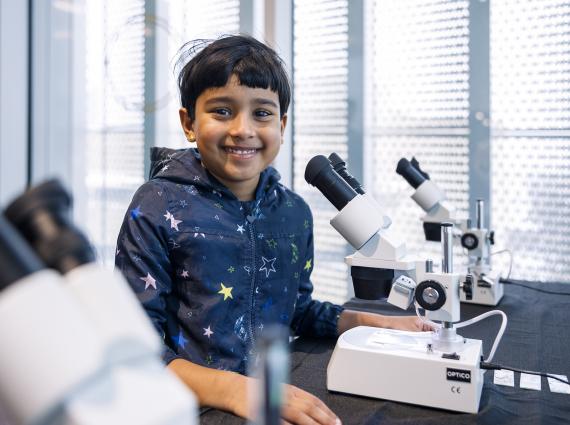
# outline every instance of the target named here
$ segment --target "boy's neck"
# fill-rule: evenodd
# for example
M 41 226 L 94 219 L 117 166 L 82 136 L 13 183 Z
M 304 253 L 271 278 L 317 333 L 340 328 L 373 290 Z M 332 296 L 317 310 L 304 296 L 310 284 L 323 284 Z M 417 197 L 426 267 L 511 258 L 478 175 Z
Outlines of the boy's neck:
M 253 190 L 239 186 L 240 187 L 232 187 L 228 185 L 225 182 L 225 184 L 232 193 L 237 197 L 239 201 L 245 202 L 246 201 L 250 201 L 254 200 L 255 196 L 255 190 L 257 186 L 257 183 L 253 189 Z
M 238 200 L 243 202 L 247 201 L 251 201 L 255 199 L 255 193 L 260 179 L 260 175 L 253 179 L 246 181 L 235 182 L 220 178 L 215 174 L 210 171 L 210 172 L 214 177 L 231 191 L 238 199 Z

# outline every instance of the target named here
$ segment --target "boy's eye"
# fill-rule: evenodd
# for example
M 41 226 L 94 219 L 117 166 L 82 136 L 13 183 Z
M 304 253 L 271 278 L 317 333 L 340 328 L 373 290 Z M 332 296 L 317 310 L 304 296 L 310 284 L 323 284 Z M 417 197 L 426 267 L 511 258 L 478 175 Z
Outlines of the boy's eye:
M 218 115 L 227 116 L 231 115 L 231 111 L 227 108 L 214 108 L 212 112 Z
M 256 110 L 255 112 L 255 116 L 258 117 L 262 118 L 267 117 L 273 114 L 269 111 L 265 110 Z

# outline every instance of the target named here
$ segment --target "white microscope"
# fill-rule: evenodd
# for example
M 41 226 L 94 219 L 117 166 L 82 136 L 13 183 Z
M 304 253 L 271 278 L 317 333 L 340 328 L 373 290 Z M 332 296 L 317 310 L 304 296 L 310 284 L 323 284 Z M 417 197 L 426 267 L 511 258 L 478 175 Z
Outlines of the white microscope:
M 494 245 L 494 231 L 485 227 L 484 218 L 484 200 L 477 200 L 475 226 L 473 227 L 470 219 L 463 219 L 458 217 L 455 207 L 447 202 L 445 194 L 420 167 L 419 162 L 414 158 L 410 161 L 403 157 L 398 163 L 396 171 L 416 190 L 412 198 L 427 214 L 422 218 L 425 236 L 427 241 L 440 241 L 440 227 L 442 222 L 450 222 L 457 226 L 458 231 L 453 235 L 460 245 L 467 250 L 468 260 L 467 271 L 461 275 L 473 275 L 473 289 L 471 294 L 465 292 L 461 292 L 461 302 L 494 306 L 498 304 L 504 295 L 504 284 L 500 282 L 501 275 L 492 269 L 491 256 L 491 245 Z
M 2 349 L 0 360 L 0 404 L 8 410 L 10 418 L 15 424 L 52 425 L 140 424 L 145 425 L 190 425 L 198 423 L 197 403 L 193 393 L 161 362 L 162 341 L 130 288 L 120 274 L 105 270 L 94 263 L 94 254 L 87 240 L 67 219 L 71 199 L 57 181 L 51 181 L 32 189 L 15 200 L 0 217 L 0 338 Z
M 346 177 L 345 172 L 338 173 L 338 155 L 332 155 L 329 160 L 323 156 L 315 156 L 307 165 L 305 179 L 320 190 L 340 212 L 330 221 L 332 226 L 358 251 L 345 259 L 351 269 L 357 298 L 379 299 L 388 294 L 388 302 L 406 310 L 414 301 L 419 317 L 419 307 L 423 308 L 428 322 L 437 328 L 437 332 L 409 332 L 367 327 L 356 327 L 342 334 L 338 340 L 327 369 L 327 389 L 334 391 L 471 413 L 478 411 L 482 388 L 484 371 L 479 367 L 482 357 L 482 344 L 481 340 L 465 339 L 456 333 L 456 328 L 468 325 L 492 314 L 502 314 L 503 324 L 487 361 L 492 358 L 506 326 L 506 316 L 501 312 L 489 312 L 468 322 L 460 323 L 460 293 L 470 291 L 473 285 L 469 278 L 464 281 L 453 270 L 452 254 L 453 224 L 444 222 L 440 227 L 443 256 L 441 269 L 434 273 L 432 261 L 417 261 L 407 255 L 405 246 L 389 230 L 390 220 L 383 217 L 377 203 L 370 197 L 355 190 L 356 184 Z

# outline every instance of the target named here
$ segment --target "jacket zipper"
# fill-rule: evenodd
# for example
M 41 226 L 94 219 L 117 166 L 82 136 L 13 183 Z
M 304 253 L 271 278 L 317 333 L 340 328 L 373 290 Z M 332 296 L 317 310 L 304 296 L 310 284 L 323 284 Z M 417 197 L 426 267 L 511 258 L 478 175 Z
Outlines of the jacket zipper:
M 249 232 L 251 240 L 252 252 L 252 273 L 250 293 L 251 308 L 250 312 L 249 329 L 251 344 L 251 348 L 255 348 L 255 343 L 253 330 L 254 312 L 255 279 L 256 267 L 255 237 L 253 224 L 254 218 L 249 220 L 249 214 L 246 218 L 249 223 Z

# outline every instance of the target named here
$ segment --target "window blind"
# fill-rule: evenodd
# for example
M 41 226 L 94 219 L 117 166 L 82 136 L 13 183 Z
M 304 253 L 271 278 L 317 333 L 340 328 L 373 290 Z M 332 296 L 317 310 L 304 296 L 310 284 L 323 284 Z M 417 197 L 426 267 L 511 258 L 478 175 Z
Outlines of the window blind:
M 416 250 L 435 259 L 440 257 L 441 249 L 438 243 L 425 242 L 421 219 L 425 212 L 408 197 L 415 191 L 395 171 L 398 160 L 402 157 L 410 158 L 415 156 L 434 182 L 445 192 L 449 201 L 464 215 L 468 213 L 469 129 L 469 64 L 469 1 L 443 1 L 427 2 L 420 0 L 399 1 L 395 0 L 366 2 L 365 52 L 365 180 L 368 191 L 381 203 L 392 218 L 394 230 L 402 236 L 409 250 Z
M 144 180 L 144 137 L 143 133 L 144 115 L 142 106 L 144 102 L 144 20 L 128 20 L 133 17 L 144 16 L 144 2 L 140 0 L 131 0 L 120 2 L 87 0 L 85 4 L 86 22 L 85 48 L 86 92 L 86 146 L 85 169 L 86 193 L 75 194 L 76 200 L 85 202 L 89 217 L 86 224 L 88 234 L 97 251 L 101 261 L 109 265 L 114 263 L 114 249 L 120 225 L 130 199 L 135 190 Z
M 294 1 L 293 54 L 294 116 L 293 141 L 294 190 L 306 200 L 312 209 L 314 220 L 315 256 L 312 277 L 315 298 L 341 303 L 347 299 L 348 293 L 347 278 L 347 266 L 342 262 L 348 251 L 343 238 L 328 224 L 337 211 L 318 190 L 304 181 L 304 171 L 307 163 L 314 155 L 336 152 L 347 160 L 347 124 L 348 108 L 347 95 L 348 73 L 348 5 L 346 0 L 342 1 L 337 0 L 305 1 Z
M 505 0 L 491 3 L 491 116 L 493 221 L 498 237 L 513 253 L 514 261 L 511 278 L 545 281 L 570 281 L 570 123 L 570 2 L 561 0 L 544 0 L 540 2 L 520 2 L 513 0 Z M 498 262 L 506 271 L 509 258 L 498 258 Z

